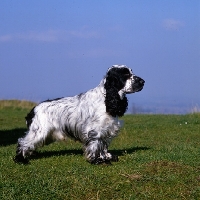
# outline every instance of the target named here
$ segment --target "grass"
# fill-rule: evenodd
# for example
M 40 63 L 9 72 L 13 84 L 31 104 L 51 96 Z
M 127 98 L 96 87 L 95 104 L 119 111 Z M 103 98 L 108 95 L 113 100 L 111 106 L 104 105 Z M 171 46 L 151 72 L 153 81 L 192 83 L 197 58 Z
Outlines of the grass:
M 121 131 L 120 135 L 114 140 L 110 147 L 110 151 L 119 156 L 119 161 L 110 166 L 104 165 L 92 165 L 85 161 L 80 143 L 69 140 L 67 144 L 61 143 L 54 143 L 39 150 L 39 155 L 28 165 L 19 165 L 14 163 L 12 159 L 15 153 L 17 138 L 22 136 L 26 130 L 24 117 L 34 104 L 30 104 L 19 102 L 4 102 L 5 107 L 0 100 L 0 199 L 49 199 L 64 200 L 79 199 L 83 200 L 88 199 L 102 200 L 139 199 L 170 199 L 200 199 L 200 114 L 176 115 L 128 115 L 123 118 L 125 124 Z

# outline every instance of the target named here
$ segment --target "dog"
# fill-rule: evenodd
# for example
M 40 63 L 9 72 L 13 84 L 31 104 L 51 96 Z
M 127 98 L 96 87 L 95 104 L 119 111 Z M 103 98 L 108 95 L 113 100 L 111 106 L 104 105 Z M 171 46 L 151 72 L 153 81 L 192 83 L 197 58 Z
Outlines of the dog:
M 117 136 L 121 126 L 118 117 L 123 116 L 127 109 L 128 105 L 126 94 L 142 91 L 145 81 L 133 73 L 131 69 L 124 65 L 114 65 L 109 68 L 104 78 L 97 87 L 86 92 L 72 97 L 68 97 L 45 101 L 34 107 L 26 117 L 25 117 L 28 130 L 24 138 L 19 138 L 17 146 L 16 155 L 13 160 L 16 162 L 25 164 L 29 162 L 29 157 L 39 148 L 55 141 L 66 140 L 69 138 L 79 141 L 83 144 L 83 148 L 86 159 L 88 161 L 92 164 L 111 163 L 113 161 L 118 161 L 118 157 L 108 152 L 108 147 L 113 138 Z

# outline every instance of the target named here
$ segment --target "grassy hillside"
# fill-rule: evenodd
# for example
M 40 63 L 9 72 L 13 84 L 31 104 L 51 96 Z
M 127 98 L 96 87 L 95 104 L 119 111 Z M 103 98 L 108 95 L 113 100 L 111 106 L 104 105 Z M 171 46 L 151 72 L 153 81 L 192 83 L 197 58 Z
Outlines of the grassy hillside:
M 39 150 L 39 155 L 26 166 L 15 164 L 12 159 L 15 153 L 17 138 L 22 136 L 26 130 L 26 127 L 24 118 L 29 110 L 34 106 L 34 103 L 17 101 L 7 102 L 0 101 L 0 199 L 61 199 L 82 199 L 100 199 L 104 200 L 119 199 L 170 199 L 200 199 L 200 114 L 184 115 L 128 115 L 122 118 L 125 124 L 121 131 L 120 135 L 115 139 L 110 147 L 110 151 L 119 156 L 119 162 L 108 165 L 92 165 L 85 161 L 80 143 L 69 140 L 67 144 L 61 143 L 56 143 L 46 146 Z

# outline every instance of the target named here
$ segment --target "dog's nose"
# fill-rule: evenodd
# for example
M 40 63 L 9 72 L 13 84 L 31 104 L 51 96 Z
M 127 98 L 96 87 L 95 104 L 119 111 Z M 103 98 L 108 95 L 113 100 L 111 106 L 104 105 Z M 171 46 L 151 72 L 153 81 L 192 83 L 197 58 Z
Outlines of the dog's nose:
M 135 81 L 136 82 L 142 84 L 146 83 L 145 82 L 142 78 L 136 76 L 134 77 Z

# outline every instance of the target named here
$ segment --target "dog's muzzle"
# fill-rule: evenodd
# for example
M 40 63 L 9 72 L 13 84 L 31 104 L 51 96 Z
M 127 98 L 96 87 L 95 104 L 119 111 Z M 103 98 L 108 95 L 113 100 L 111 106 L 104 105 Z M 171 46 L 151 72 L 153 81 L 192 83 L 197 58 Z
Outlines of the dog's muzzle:
M 134 81 L 132 85 L 133 91 L 138 92 L 142 90 L 145 82 L 143 79 L 137 76 L 134 76 Z

